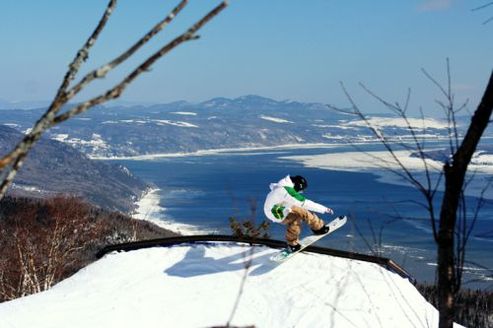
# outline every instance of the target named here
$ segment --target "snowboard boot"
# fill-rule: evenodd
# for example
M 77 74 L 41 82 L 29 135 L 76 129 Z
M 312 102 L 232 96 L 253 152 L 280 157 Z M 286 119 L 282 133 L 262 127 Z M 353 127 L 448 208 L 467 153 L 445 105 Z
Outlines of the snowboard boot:
M 294 245 L 288 245 L 288 248 L 292 254 L 293 253 L 299 251 L 301 249 L 301 245 L 300 244 L 296 244 Z
M 312 232 L 316 235 L 320 235 L 328 233 L 330 230 L 330 229 L 329 225 L 323 225 L 325 226 L 321 226 L 323 227 L 317 230 L 313 230 L 312 228 Z

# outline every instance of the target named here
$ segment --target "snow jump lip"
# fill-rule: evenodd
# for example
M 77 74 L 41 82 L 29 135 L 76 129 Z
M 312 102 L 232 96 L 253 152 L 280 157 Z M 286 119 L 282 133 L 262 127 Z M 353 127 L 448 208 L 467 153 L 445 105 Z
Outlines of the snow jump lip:
M 196 235 L 192 236 L 183 236 L 163 238 L 140 241 L 124 243 L 106 246 L 99 251 L 96 255 L 98 259 L 102 257 L 106 254 L 115 251 L 129 251 L 154 247 L 166 247 L 186 243 L 228 242 L 238 242 L 253 245 L 264 245 L 273 248 L 278 248 L 280 249 L 285 247 L 285 241 L 274 240 L 270 239 L 258 238 L 239 237 L 226 235 Z M 374 263 L 380 265 L 390 271 L 394 272 L 404 278 L 408 279 L 412 284 L 416 285 L 416 279 L 402 267 L 392 260 L 387 258 L 353 252 L 339 250 L 314 246 L 309 246 L 302 251 L 350 259 Z

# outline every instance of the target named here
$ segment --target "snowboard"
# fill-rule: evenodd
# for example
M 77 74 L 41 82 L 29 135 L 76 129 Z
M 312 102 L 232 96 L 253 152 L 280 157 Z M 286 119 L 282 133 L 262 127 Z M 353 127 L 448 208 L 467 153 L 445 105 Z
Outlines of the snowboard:
M 338 229 L 344 225 L 347 221 L 347 216 L 339 216 L 333 220 L 328 224 L 330 228 L 329 232 L 325 234 L 317 235 L 310 235 L 303 238 L 300 241 L 301 249 L 295 252 L 291 252 L 287 247 L 272 255 L 270 259 L 275 262 L 280 263 L 284 262 L 303 250 L 305 248 L 309 246 L 324 237 L 330 234 Z

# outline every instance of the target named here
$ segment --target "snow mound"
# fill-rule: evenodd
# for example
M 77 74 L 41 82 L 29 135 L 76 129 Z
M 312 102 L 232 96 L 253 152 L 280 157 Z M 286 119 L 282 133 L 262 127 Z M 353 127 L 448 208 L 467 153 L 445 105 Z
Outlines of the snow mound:
M 373 127 L 384 128 L 388 127 L 401 128 L 407 129 L 409 126 L 415 129 L 419 130 L 430 129 L 444 129 L 448 128 L 448 124 L 446 121 L 430 118 L 423 119 L 417 118 L 407 118 L 407 122 L 405 119 L 398 117 L 394 118 L 380 117 L 368 117 L 368 122 L 361 120 L 352 121 L 342 124 L 347 126 L 362 127 L 368 127 L 368 123 Z
M 292 123 L 294 122 L 290 121 L 280 118 L 274 117 L 263 115 L 260 116 L 261 119 L 277 123 Z
M 127 252 L 111 253 L 45 292 L 0 304 L 0 327 L 20 328 L 71 327 L 207 327 L 230 324 L 239 326 L 252 325 L 259 327 L 437 327 L 438 313 L 407 280 L 375 264 L 311 253 L 301 253 L 282 265 L 276 265 L 268 259 L 276 250 L 263 246 L 253 246 L 237 243 L 213 242 L 198 244 L 185 244 L 169 247 L 156 247 Z M 239 299 L 236 313 L 233 308 Z

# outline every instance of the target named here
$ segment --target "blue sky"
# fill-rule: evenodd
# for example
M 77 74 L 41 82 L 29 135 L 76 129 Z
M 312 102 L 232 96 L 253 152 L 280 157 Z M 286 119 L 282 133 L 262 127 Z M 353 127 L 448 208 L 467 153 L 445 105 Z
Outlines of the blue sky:
M 454 90 L 457 100 L 471 99 L 471 110 L 478 102 L 493 66 L 492 24 L 481 24 L 493 14 L 493 9 L 470 10 L 487 2 L 483 0 L 390 0 L 368 1 L 325 0 L 233 0 L 224 12 L 201 31 L 201 39 L 184 45 L 165 58 L 127 90 L 121 100 L 143 102 L 169 102 L 179 100 L 200 101 L 219 96 L 236 97 L 248 94 L 256 94 L 280 100 L 286 99 L 321 102 L 342 105 L 346 104 L 339 82 L 343 82 L 366 111 L 379 111 L 378 105 L 361 91 L 357 82 L 363 82 L 381 96 L 394 101 L 402 101 L 408 88 L 413 89 L 412 107 L 432 109 L 439 94 L 419 70 L 424 67 L 440 81 L 445 81 L 445 61 L 450 57 Z M 73 56 L 94 28 L 108 2 L 103 0 L 65 1 L 59 0 L 5 0 L 0 3 L 0 99 L 11 101 L 51 100 Z M 97 67 L 116 56 L 163 17 L 179 1 L 151 0 L 119 0 L 119 4 L 81 73 Z M 186 10 L 164 34 L 149 44 L 137 57 L 85 92 L 78 100 L 84 99 L 107 88 L 166 41 L 174 37 L 219 1 L 192 0 Z

